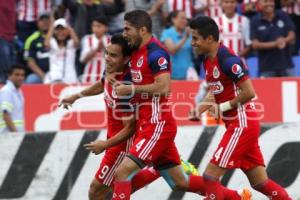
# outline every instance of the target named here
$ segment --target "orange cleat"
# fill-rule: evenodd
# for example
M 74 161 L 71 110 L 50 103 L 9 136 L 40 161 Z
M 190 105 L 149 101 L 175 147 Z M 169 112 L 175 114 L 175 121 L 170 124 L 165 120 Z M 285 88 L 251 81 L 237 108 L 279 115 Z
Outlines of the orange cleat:
M 238 192 L 241 197 L 241 200 L 252 200 L 252 194 L 250 190 L 246 188 L 244 188 L 244 189 Z

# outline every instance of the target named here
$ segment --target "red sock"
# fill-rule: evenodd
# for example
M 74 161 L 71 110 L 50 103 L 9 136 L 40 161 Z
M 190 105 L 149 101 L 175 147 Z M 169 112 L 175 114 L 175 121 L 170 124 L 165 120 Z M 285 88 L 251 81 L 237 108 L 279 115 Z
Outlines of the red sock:
M 236 190 L 232 190 L 227 188 L 222 185 L 221 185 L 223 192 L 224 196 L 224 200 L 241 200 L 241 198 L 239 194 L 238 194 Z
M 203 177 L 200 176 L 190 175 L 189 178 L 189 186 L 187 191 L 197 193 L 203 196 L 207 195 L 206 194 L 205 185 L 203 178 Z
M 223 187 L 220 183 L 219 181 L 210 179 L 211 178 L 203 178 L 206 189 L 206 196 L 205 200 L 224 200 L 224 196 Z
M 262 193 L 270 198 L 270 199 L 275 200 L 292 200 L 287 193 L 284 188 L 279 185 L 273 181 L 269 179 L 266 182 L 256 186 L 253 186 L 254 189 Z
M 129 181 L 115 181 L 114 184 L 114 188 L 112 200 L 130 200 L 131 188 L 131 182 Z
M 155 180 L 160 177 L 160 176 L 159 172 L 152 168 L 146 168 L 141 170 L 136 174 L 134 175 L 131 181 L 132 185 L 132 192 L 134 192 L 142 188 Z

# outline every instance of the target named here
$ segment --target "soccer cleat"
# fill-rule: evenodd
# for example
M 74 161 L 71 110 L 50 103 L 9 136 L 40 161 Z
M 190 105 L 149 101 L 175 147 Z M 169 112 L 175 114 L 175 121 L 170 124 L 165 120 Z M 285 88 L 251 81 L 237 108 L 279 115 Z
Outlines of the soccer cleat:
M 246 188 L 245 188 L 241 190 L 238 190 L 238 194 L 240 195 L 241 199 L 242 200 L 252 200 L 252 194 L 250 190 Z
M 195 166 L 189 162 L 187 161 L 185 161 L 181 159 L 181 165 L 183 168 L 184 172 L 188 175 L 199 175 L 199 173 Z

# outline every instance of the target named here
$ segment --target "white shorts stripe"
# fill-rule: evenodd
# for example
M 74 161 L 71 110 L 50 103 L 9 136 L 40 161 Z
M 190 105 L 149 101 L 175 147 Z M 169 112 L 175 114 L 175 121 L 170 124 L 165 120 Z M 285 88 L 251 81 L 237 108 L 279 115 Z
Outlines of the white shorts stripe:
M 126 155 L 122 152 L 121 152 L 118 157 L 117 159 L 107 174 L 103 181 L 103 184 L 108 185 L 109 185 L 111 177 L 113 178 L 116 167 L 119 166 L 119 165 L 125 156 Z
M 145 146 L 141 151 L 139 155 L 140 159 L 142 155 L 148 146 L 150 142 L 151 144 L 151 142 L 155 136 L 155 133 L 156 135 L 158 128 L 159 130 L 160 123 L 156 124 L 156 126 L 154 132 L 154 133 L 151 138 Z
M 231 139 L 230 143 L 227 145 L 226 152 L 224 152 L 222 159 L 220 163 L 220 166 L 226 168 L 227 166 L 227 164 L 231 156 L 233 151 L 235 148 L 241 134 L 243 130 L 243 128 L 235 128 L 235 132 Z
M 161 121 L 163 122 L 159 122 L 156 126 L 154 133 L 150 140 L 149 140 L 147 144 L 143 149 L 139 155 L 139 156 L 141 159 L 145 159 L 148 155 L 150 151 L 151 151 L 153 147 L 156 143 L 160 136 L 162 132 L 162 131 L 165 121 Z
M 162 122 L 162 124 L 159 128 L 158 133 L 154 141 L 154 143 L 153 141 L 147 150 L 146 150 L 144 155 L 142 159 L 144 160 L 144 158 L 145 160 L 155 145 L 159 138 L 163 130 L 163 129 L 165 122 Z

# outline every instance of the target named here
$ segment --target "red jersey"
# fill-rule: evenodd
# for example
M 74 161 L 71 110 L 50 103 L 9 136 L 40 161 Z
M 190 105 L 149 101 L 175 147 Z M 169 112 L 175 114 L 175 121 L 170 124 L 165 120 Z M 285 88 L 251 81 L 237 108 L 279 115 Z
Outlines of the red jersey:
M 134 110 L 133 106 L 130 102 L 130 100 L 132 99 L 123 97 L 119 98 L 118 97 L 113 89 L 113 88 L 103 77 L 102 81 L 104 84 L 104 98 L 106 107 L 107 123 L 107 138 L 110 138 L 115 135 L 121 130 L 124 128 L 122 118 L 123 117 L 133 114 Z M 129 71 L 129 69 L 128 69 L 121 75 L 117 75 L 116 79 L 121 82 L 127 83 L 131 82 L 131 75 Z M 122 144 L 126 146 L 126 141 L 123 142 L 123 143 L 117 146 L 116 147 L 120 148 Z
M 214 96 L 217 104 L 219 104 L 231 100 L 236 97 L 239 93 L 239 84 L 248 79 L 248 73 L 247 68 L 239 57 L 234 54 L 233 51 L 221 44 L 220 44 L 217 55 L 213 60 L 206 58 L 204 62 L 204 66 L 206 73 L 206 78 L 209 90 Z M 231 122 L 243 128 L 248 126 L 249 120 L 256 121 L 257 123 L 256 111 L 253 103 L 248 103 L 244 105 L 238 105 L 238 107 L 230 110 L 223 113 L 223 119 L 227 127 Z
M 131 60 L 129 65 L 132 77 L 133 83 L 136 85 L 145 85 L 153 83 L 156 76 L 162 73 L 171 73 L 171 68 L 170 57 L 167 51 L 163 47 L 161 43 L 156 39 L 153 36 L 150 41 L 132 54 Z M 171 124 L 172 126 L 176 125 L 174 118 L 173 118 L 169 103 L 169 99 L 167 96 L 157 95 L 150 96 L 150 95 L 146 93 L 144 94 L 138 94 L 134 97 L 137 104 L 137 119 L 140 125 L 146 124 L 150 122 L 153 124 L 163 120 L 167 122 L 166 126 Z

